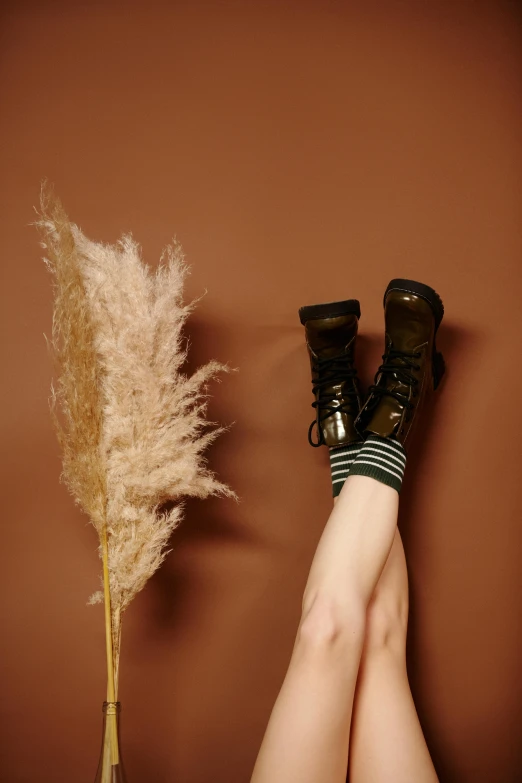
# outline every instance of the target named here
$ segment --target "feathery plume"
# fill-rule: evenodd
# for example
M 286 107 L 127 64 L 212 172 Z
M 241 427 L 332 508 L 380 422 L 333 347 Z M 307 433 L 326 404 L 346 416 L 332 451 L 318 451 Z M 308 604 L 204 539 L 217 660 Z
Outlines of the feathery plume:
M 207 383 L 227 367 L 213 360 L 189 376 L 182 372 L 187 352 L 182 330 L 195 303 L 183 304 L 183 285 L 188 270 L 180 244 L 174 242 L 166 248 L 155 273 L 142 260 L 139 246 L 129 234 L 113 245 L 90 241 L 67 217 L 59 200 L 44 184 L 37 226 L 41 233 L 46 263 L 53 276 L 54 304 L 51 346 L 60 374 L 51 396 L 51 409 L 63 455 L 63 479 L 78 504 L 88 514 L 100 538 L 100 555 L 106 558 L 110 611 L 113 666 L 117 689 L 122 612 L 163 561 L 171 532 L 181 523 L 184 496 L 205 497 L 216 494 L 236 497 L 232 490 L 218 480 L 205 464 L 204 450 L 224 429 L 206 422 Z M 104 593 L 96 593 L 91 601 L 104 600 Z

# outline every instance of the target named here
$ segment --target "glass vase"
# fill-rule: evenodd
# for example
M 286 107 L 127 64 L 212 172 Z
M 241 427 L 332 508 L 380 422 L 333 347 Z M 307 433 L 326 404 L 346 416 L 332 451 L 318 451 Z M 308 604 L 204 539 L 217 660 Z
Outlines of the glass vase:
M 103 702 L 103 719 L 102 744 L 99 763 L 94 783 L 127 783 L 122 761 L 121 757 L 119 731 L 121 705 L 120 702 Z

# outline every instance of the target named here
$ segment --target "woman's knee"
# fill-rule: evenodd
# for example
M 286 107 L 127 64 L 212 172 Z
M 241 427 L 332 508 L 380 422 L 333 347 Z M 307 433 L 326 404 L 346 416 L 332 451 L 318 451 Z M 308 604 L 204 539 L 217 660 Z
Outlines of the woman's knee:
M 303 610 L 297 638 L 300 643 L 313 648 L 324 648 L 362 646 L 365 635 L 366 615 L 365 608 L 362 603 L 354 600 L 345 600 L 341 601 L 320 590 L 312 595 L 306 595 L 303 604 Z
M 377 590 L 373 597 L 367 609 L 365 634 L 365 652 L 371 653 L 384 650 L 403 655 L 405 651 L 408 617 L 408 596 L 400 593 L 389 591 L 381 591 Z

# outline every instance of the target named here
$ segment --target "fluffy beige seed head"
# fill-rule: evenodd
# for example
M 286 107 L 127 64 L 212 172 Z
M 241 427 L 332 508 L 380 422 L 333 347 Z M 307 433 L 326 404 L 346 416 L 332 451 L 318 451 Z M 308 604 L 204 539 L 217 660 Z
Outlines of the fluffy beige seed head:
M 67 217 L 58 199 L 43 191 L 39 225 L 47 264 L 53 275 L 54 295 L 52 346 L 59 374 L 52 405 L 63 454 L 63 479 L 99 532 L 106 526 L 108 538 L 111 599 L 117 635 L 121 613 L 162 562 L 171 533 L 182 519 L 181 499 L 187 496 L 236 495 L 207 468 L 203 452 L 223 429 L 209 426 L 206 420 L 207 383 L 227 367 L 212 360 L 189 377 L 181 371 L 187 354 L 182 331 L 193 305 L 183 305 L 183 288 L 187 269 L 181 248 L 176 242 L 167 248 L 155 273 L 142 260 L 138 244 L 128 235 L 114 245 L 91 242 Z

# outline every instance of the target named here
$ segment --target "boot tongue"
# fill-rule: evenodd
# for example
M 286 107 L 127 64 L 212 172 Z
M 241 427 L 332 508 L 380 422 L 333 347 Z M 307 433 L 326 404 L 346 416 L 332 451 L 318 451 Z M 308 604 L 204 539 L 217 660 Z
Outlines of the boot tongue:
M 401 301 L 400 306 L 400 327 L 394 325 L 392 330 L 393 338 L 388 331 L 387 338 L 392 349 L 410 354 L 414 353 L 428 338 L 425 319 L 413 303 Z M 397 392 L 409 399 L 411 386 L 400 379 L 400 371 L 404 369 L 407 373 L 409 369 L 407 358 L 398 357 L 388 360 L 389 365 L 396 365 L 399 375 L 389 373 L 385 384 L 388 390 Z M 393 316 L 393 309 L 391 308 L 386 313 Z M 395 405 L 399 409 L 400 403 Z
M 349 323 L 352 319 L 347 320 L 346 315 L 339 318 L 330 318 L 315 324 L 311 330 L 309 343 L 311 349 L 316 356 L 322 358 L 331 358 L 345 354 L 346 348 L 355 335 L 355 329 L 357 321 L 356 316 L 353 316 L 353 325 Z M 339 333 L 339 328 L 342 323 L 343 328 L 341 336 Z
M 399 297 L 390 296 L 386 306 L 387 333 L 395 349 L 399 351 L 412 352 L 429 339 L 432 319 L 429 304 L 417 296 L 404 294 Z
M 314 346 L 313 351 L 318 357 L 323 358 L 328 358 L 341 357 L 345 354 L 344 347 L 336 346 L 332 346 L 325 341 L 325 345 L 321 345 L 317 342 Z

